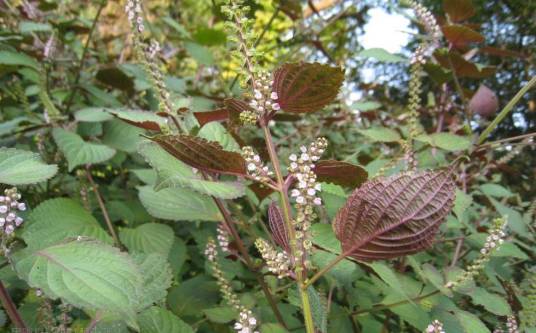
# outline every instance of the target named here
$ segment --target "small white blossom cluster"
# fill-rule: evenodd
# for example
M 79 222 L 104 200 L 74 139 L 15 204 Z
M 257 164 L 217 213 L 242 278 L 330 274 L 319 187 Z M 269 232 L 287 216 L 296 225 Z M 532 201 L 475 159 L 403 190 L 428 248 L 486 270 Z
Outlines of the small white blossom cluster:
M 254 152 L 253 148 L 249 146 L 244 146 L 242 149 L 242 155 L 246 161 L 246 165 L 248 174 L 258 181 L 262 182 L 266 182 L 270 180 L 270 178 L 273 174 L 273 172 L 269 170 L 268 166 L 264 165 L 264 164 L 261 160 L 260 156 Z
M 238 333 L 258 333 L 260 332 L 255 330 L 255 329 L 257 325 L 257 321 L 250 310 L 244 309 L 243 308 L 239 315 L 239 320 L 235 323 L 234 328 Z
M 442 35 L 440 28 L 433 14 L 425 7 L 416 1 L 410 0 L 410 5 L 414 11 L 417 18 L 423 25 L 427 33 L 431 37 L 431 42 L 427 42 L 420 45 L 417 49 L 412 56 L 411 62 L 412 64 L 417 63 L 424 64 L 426 56 L 427 58 L 439 44 L 439 41 Z
M 519 333 L 518 324 L 516 319 L 515 316 L 511 315 L 507 317 L 507 321 L 506 326 L 508 330 L 507 332 L 510 333 Z
M 209 240 L 205 248 L 204 254 L 210 262 L 215 262 L 216 260 L 217 254 L 217 250 L 215 242 L 213 240 Z
M 443 325 L 440 321 L 436 320 L 435 320 L 426 328 L 425 333 L 445 333 L 445 330 L 443 329 Z
M 455 281 L 449 281 L 445 286 L 448 288 L 454 288 L 466 281 L 471 279 L 479 273 L 490 259 L 492 253 L 498 249 L 501 244 L 503 244 L 506 234 L 504 231 L 506 224 L 506 218 L 498 218 L 493 221 L 493 226 L 488 235 L 485 243 L 483 247 L 480 251 L 480 256 L 470 265 L 467 268 Z
M 137 32 L 142 33 L 145 29 L 143 22 L 141 0 L 128 0 L 124 10 L 127 14 L 128 19 L 132 27 L 136 28 Z
M 161 51 L 161 47 L 158 41 L 157 41 L 153 39 L 147 49 L 147 55 L 149 59 L 154 59 L 157 54 Z
M 18 193 L 17 188 L 12 188 L 4 190 L 4 195 L 0 196 L 0 227 L 3 232 L 8 235 L 12 234 L 17 227 L 23 223 L 23 218 L 22 218 L 16 214 L 20 211 L 26 211 L 26 205 L 18 200 L 22 199 L 20 193 Z
M 269 271 L 277 275 L 279 279 L 289 276 L 290 272 L 290 261 L 288 255 L 284 252 L 279 252 L 272 247 L 268 242 L 260 238 L 255 241 L 255 244 L 265 262 L 267 266 Z
M 297 258 L 303 258 L 309 252 L 312 247 L 310 239 L 310 229 L 312 221 L 316 218 L 314 207 L 322 204 L 321 198 L 317 196 L 321 190 L 321 186 L 316 182 L 315 163 L 324 152 L 327 146 L 327 140 L 324 138 L 317 138 L 308 148 L 304 146 L 300 147 L 300 155 L 293 154 L 289 156 L 290 164 L 288 170 L 297 181 L 297 186 L 291 190 L 290 196 L 295 198 L 296 216 L 294 223 L 296 230 L 296 239 L 298 245 L 295 254 Z M 304 265 L 309 266 L 309 261 L 305 258 Z
M 261 115 L 272 111 L 276 111 L 280 110 L 280 106 L 277 102 L 279 97 L 277 93 L 272 90 L 273 85 L 273 81 L 270 74 L 266 72 L 260 74 L 256 80 L 253 85 L 253 95 L 249 105 L 257 114 Z
M 222 252 L 229 252 L 229 235 L 227 231 L 224 227 L 222 223 L 220 223 L 217 229 L 217 239 L 218 245 L 219 245 Z

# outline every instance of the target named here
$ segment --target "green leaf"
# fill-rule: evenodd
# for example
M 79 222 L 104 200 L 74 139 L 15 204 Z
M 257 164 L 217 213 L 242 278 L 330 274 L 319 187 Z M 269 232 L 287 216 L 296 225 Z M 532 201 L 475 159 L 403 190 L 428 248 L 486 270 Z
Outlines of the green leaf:
M 327 224 L 322 224 L 318 223 L 312 225 L 311 230 L 313 237 L 313 243 L 335 254 L 339 254 L 341 251 L 340 241 L 336 238 L 331 225 Z
M 357 57 L 371 58 L 375 59 L 381 62 L 393 63 L 400 62 L 404 62 L 408 60 L 400 56 L 389 53 L 389 52 L 382 48 L 369 48 L 371 49 L 364 50 L 358 53 Z
M 37 183 L 48 179 L 54 176 L 57 171 L 57 165 L 48 165 L 41 161 L 40 154 L 13 148 L 0 147 L 0 183 L 12 185 L 21 185 Z
M 377 261 L 370 263 L 364 263 L 372 268 L 379 277 L 394 291 L 401 296 L 408 300 L 410 300 L 406 292 L 404 287 L 401 283 L 396 274 L 389 266 L 382 262 Z
M 182 281 L 179 285 L 172 288 L 168 295 L 167 301 L 170 308 L 174 313 L 180 316 L 194 316 L 198 317 L 202 316 L 204 309 L 208 309 L 214 307 L 220 298 L 220 292 L 217 283 L 207 276 L 205 275 L 199 275 L 186 281 Z
M 527 227 L 520 213 L 512 208 L 503 204 L 500 202 L 490 197 L 488 197 L 491 202 L 500 215 L 507 216 L 507 226 L 512 230 L 521 235 L 525 234 L 527 231 Z
M 469 295 L 475 305 L 480 305 L 490 312 L 496 315 L 503 316 L 511 315 L 511 311 L 510 307 L 508 303 L 505 299 L 505 297 L 490 293 L 482 288 L 475 288 Z
M 307 293 L 309 298 L 310 306 L 312 314 L 315 327 L 322 333 L 327 333 L 327 310 L 325 305 L 320 296 L 314 288 L 311 286 L 307 288 Z
M 485 194 L 489 196 L 498 197 L 510 197 L 514 194 L 502 186 L 497 184 L 488 183 L 486 184 L 482 184 L 480 187 L 481 191 Z
M 416 140 L 430 144 L 431 146 L 440 148 L 449 151 L 458 151 L 465 150 L 471 147 L 471 141 L 469 138 L 449 133 L 436 133 L 428 135 L 424 134 L 416 137 Z
M 394 130 L 388 128 L 382 127 L 373 127 L 368 129 L 359 130 L 359 133 L 369 138 L 374 142 L 396 142 L 401 139 L 400 135 Z
M 51 31 L 52 29 L 51 25 L 44 23 L 40 23 L 28 21 L 22 21 L 20 22 L 19 23 L 19 29 L 22 34 L 28 34 L 34 32 L 36 32 Z
M 453 295 L 450 289 L 446 288 L 445 287 L 446 282 L 442 274 L 433 266 L 427 263 L 426 262 L 423 266 L 422 264 L 422 270 L 423 274 L 427 280 L 444 294 L 449 296 Z
M 198 64 L 203 65 L 210 66 L 214 64 L 214 59 L 212 54 L 210 50 L 196 43 L 190 42 L 184 42 L 184 46 L 186 50 L 191 57 L 195 59 Z
M 220 323 L 222 324 L 230 322 L 236 319 L 238 316 L 238 312 L 231 307 L 226 306 L 224 307 L 216 307 L 208 309 L 203 310 L 203 312 L 211 322 Z
M 169 188 L 163 189 L 157 192 L 150 186 L 142 186 L 138 187 L 140 200 L 149 213 L 154 217 L 168 220 L 179 221 L 183 220 L 188 221 L 221 221 L 222 217 L 217 207 L 210 197 L 204 196 L 191 190 L 184 188 Z
M 194 333 L 192 327 L 187 324 L 171 312 L 163 308 L 154 306 L 142 312 L 138 317 L 138 320 L 140 328 L 140 333 Z
M 174 241 L 174 233 L 172 228 L 164 224 L 152 223 L 147 223 L 135 228 L 122 228 L 119 233 L 119 236 L 122 243 L 128 248 L 129 252 L 138 252 L 147 254 L 154 253 L 159 253 L 166 257 L 167 257 Z
M 261 333 L 287 333 L 288 331 L 283 327 L 279 324 L 273 323 L 265 323 L 261 325 L 260 330 Z
M 460 310 L 457 310 L 455 315 L 458 320 L 466 333 L 490 333 L 489 329 L 485 325 L 478 317 L 468 312 Z
M 136 151 L 137 148 L 142 139 L 141 135 L 146 132 L 144 130 L 128 124 L 122 121 L 117 119 L 113 119 L 104 123 L 104 135 L 102 139 L 102 142 L 110 147 L 130 153 Z
M 356 102 L 351 105 L 351 109 L 353 110 L 354 109 L 363 112 L 371 111 L 379 109 L 382 105 L 380 103 L 373 101 L 364 101 L 360 102 Z
M 453 208 L 453 212 L 454 212 L 460 221 L 463 215 L 463 214 L 467 208 L 471 205 L 473 200 L 471 195 L 465 193 L 465 192 L 461 191 L 458 189 L 456 189 L 455 199 Z
M 154 303 L 157 303 L 163 300 L 167 295 L 167 289 L 171 288 L 172 280 L 172 274 L 170 266 L 165 257 L 157 253 L 153 253 L 151 254 L 137 254 L 133 256 L 133 258 L 140 270 L 143 280 L 143 293 L 141 294 L 140 309 L 146 308 Z
M 67 242 L 41 249 L 17 262 L 15 266 L 17 271 L 31 287 L 41 289 L 46 297 L 54 299 L 61 298 L 66 302 L 82 309 L 107 311 L 123 315 L 131 325 L 134 321 L 136 311 L 139 307 L 139 296 L 142 289 L 142 281 L 140 271 L 133 261 L 126 254 L 111 246 L 96 241 L 86 240 L 72 240 Z
M 119 109 L 105 109 L 106 111 L 124 121 L 132 125 L 145 129 L 156 131 L 160 131 L 161 128 L 167 128 L 166 118 L 160 116 L 153 112 L 139 110 Z
M 116 151 L 113 149 L 101 144 L 87 142 L 83 141 L 81 137 L 74 133 L 60 128 L 55 128 L 53 131 L 53 136 L 59 148 L 65 156 L 68 162 L 69 171 L 71 171 L 78 166 L 88 164 L 95 164 L 103 162 L 113 157 Z
M 198 134 L 198 136 L 203 138 L 209 141 L 213 141 L 217 142 L 221 145 L 224 150 L 236 152 L 241 152 L 240 147 L 233 137 L 229 134 L 226 128 L 221 124 L 217 122 L 209 122 L 202 127 Z
M 139 146 L 139 152 L 157 172 L 157 180 L 155 186 L 156 192 L 168 188 L 182 188 L 186 187 L 200 193 L 209 195 L 224 199 L 232 199 L 245 195 L 245 187 L 243 183 L 239 182 L 212 181 L 203 179 L 199 174 L 195 173 L 192 168 L 174 157 L 156 144 L 151 142 L 145 142 Z
M 76 201 L 68 198 L 55 198 L 43 202 L 38 206 L 32 210 L 28 217 L 25 227 L 22 232 L 21 236 L 28 246 L 32 249 L 36 250 L 50 246 L 71 237 L 85 236 L 98 239 L 104 242 L 111 244 L 113 239 L 106 233 L 95 218 Z
M 79 110 L 74 113 L 74 116 L 77 121 L 84 122 L 101 122 L 111 120 L 113 119 L 113 115 L 109 112 L 114 110 L 112 109 L 101 108 L 95 107 L 84 108 Z
M 4 65 L 21 66 L 29 67 L 38 71 L 40 71 L 41 68 L 38 62 L 33 58 L 25 54 L 20 52 L 4 51 L 0 51 L 0 65 Z

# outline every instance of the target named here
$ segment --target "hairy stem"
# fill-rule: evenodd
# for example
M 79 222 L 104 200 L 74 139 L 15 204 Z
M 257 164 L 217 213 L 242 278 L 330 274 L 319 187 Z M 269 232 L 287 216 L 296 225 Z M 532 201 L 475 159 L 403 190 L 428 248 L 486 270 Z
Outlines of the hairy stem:
M 305 273 L 298 260 L 295 256 L 296 249 L 295 234 L 290 211 L 290 204 L 287 193 L 284 179 L 281 170 L 280 164 L 270 131 L 266 124 L 262 121 L 261 126 L 262 127 L 267 148 L 274 170 L 276 177 L 278 190 L 284 219 L 289 235 L 291 250 L 292 254 L 295 259 L 296 265 L 298 268 L 296 271 L 296 278 L 300 289 L 300 293 L 302 304 L 302 309 L 304 316 L 304 320 L 307 333 L 313 333 L 315 332 L 311 308 L 306 287 L 304 287 L 304 282 L 306 278 Z
M 98 189 L 98 185 L 95 182 L 91 174 L 91 169 L 88 164 L 86 167 L 86 175 L 89 182 L 97 199 L 100 208 L 105 220 L 106 224 L 111 235 L 114 241 L 114 244 L 118 247 L 122 247 L 119 239 L 113 226 L 113 224 L 109 216 L 108 212 L 101 195 Z
M 15 327 L 22 332 L 26 332 L 28 329 L 17 309 L 17 308 L 9 294 L 2 281 L 0 281 L 0 300 L 7 314 Z

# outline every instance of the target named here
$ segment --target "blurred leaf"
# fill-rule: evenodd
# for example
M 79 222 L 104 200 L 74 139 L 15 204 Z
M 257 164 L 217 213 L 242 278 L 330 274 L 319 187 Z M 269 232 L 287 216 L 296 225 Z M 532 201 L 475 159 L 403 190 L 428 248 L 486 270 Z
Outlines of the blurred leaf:
M 126 122 L 130 124 L 144 129 L 156 131 L 160 131 L 161 128 L 167 127 L 167 123 L 166 119 L 160 116 L 153 112 L 143 111 L 139 110 L 117 109 L 105 109 L 113 115 Z
M 134 90 L 134 80 L 123 71 L 122 71 L 120 67 L 110 66 L 106 66 L 98 70 L 96 74 L 96 79 L 102 83 L 110 87 L 125 91 L 130 92 Z
M 464 25 L 456 24 L 450 25 L 443 25 L 441 28 L 445 37 L 449 42 L 458 47 L 464 46 L 470 43 L 477 43 L 484 42 L 484 36 L 468 27 Z
M 474 8 L 471 0 L 443 0 L 443 7 L 444 11 L 448 14 L 449 18 L 454 22 L 462 21 L 470 18 L 476 14 L 475 8 Z
M 229 306 L 223 306 L 221 307 L 216 307 L 208 309 L 203 310 L 204 313 L 211 322 L 220 323 L 224 324 L 235 320 L 239 316 L 236 310 Z
M 471 297 L 473 304 L 483 306 L 487 310 L 492 313 L 499 316 L 504 316 L 511 315 L 511 311 L 510 307 L 505 299 L 505 296 L 500 296 L 496 294 L 489 293 L 489 292 L 482 288 L 476 288 L 468 295 Z
M 199 65 L 203 65 L 210 66 L 214 64 L 214 60 L 210 50 L 196 43 L 190 42 L 185 42 L 184 45 L 186 49 L 186 50 L 191 57 L 194 58 Z
M 24 66 L 31 68 L 35 70 L 40 71 L 41 68 L 39 63 L 33 58 L 25 54 L 20 52 L 4 51 L 0 51 L 0 65 Z
M 120 229 L 119 235 L 121 242 L 128 248 L 129 252 L 136 252 L 148 254 L 154 253 L 158 253 L 167 258 L 168 255 L 174 240 L 174 233 L 171 227 L 163 224 L 153 223 L 147 223 L 135 228 L 124 228 Z
M 194 40 L 201 45 L 208 46 L 213 46 L 223 44 L 225 44 L 226 40 L 226 35 L 224 31 L 216 29 L 205 27 L 200 27 L 193 35 Z
M 21 34 L 27 34 L 35 32 L 45 32 L 50 31 L 53 29 L 52 28 L 49 24 L 45 23 L 40 23 L 28 21 L 23 21 L 19 22 L 19 29 Z
M 464 329 L 465 333 L 490 333 L 489 329 L 486 326 L 477 316 L 465 311 L 459 310 L 454 314 Z
M 118 119 L 114 119 L 104 123 L 104 135 L 102 138 L 102 142 L 107 145 L 116 149 L 131 153 L 136 151 L 138 145 L 142 140 L 141 135 L 146 132 L 142 129 L 131 125 Z
M 347 187 L 355 188 L 359 186 L 367 180 L 368 174 L 365 169 L 359 166 L 346 162 L 334 160 L 321 160 L 316 163 L 315 172 L 320 182 L 328 182 L 343 186 L 349 186 Z
M 471 205 L 473 201 L 472 196 L 458 189 L 456 189 L 456 196 L 454 204 L 453 211 L 455 213 L 459 220 L 461 220 L 464 212 Z
M 194 333 L 195 331 L 187 324 L 171 312 L 163 308 L 154 306 L 138 315 L 138 319 L 140 328 L 140 333 L 162 333 L 166 332 L 173 333 Z
M 178 286 L 174 286 L 170 291 L 168 295 L 167 302 L 172 312 L 180 316 L 186 316 L 199 317 L 203 316 L 203 310 L 213 308 L 217 303 L 220 297 L 217 283 L 205 275 L 200 275 L 181 282 Z
M 380 103 L 372 101 L 365 101 L 361 102 L 356 102 L 351 105 L 351 110 L 355 109 L 362 112 L 366 112 L 375 110 L 380 109 L 382 105 Z
M 101 122 L 111 120 L 114 118 L 110 112 L 114 110 L 112 109 L 101 108 L 95 107 L 88 107 L 79 110 L 75 112 L 74 116 L 77 121 L 82 122 Z
M 276 101 L 284 111 L 292 113 L 309 113 L 317 111 L 333 101 L 337 96 L 342 85 L 344 78 L 343 71 L 339 68 L 317 63 L 295 63 L 293 64 L 286 64 L 277 69 L 274 73 L 273 91 L 276 92 L 278 97 Z
M 97 164 L 108 160 L 115 155 L 116 151 L 113 149 L 101 144 L 87 142 L 83 141 L 81 137 L 74 133 L 60 128 L 54 128 L 53 135 L 55 141 L 61 151 L 65 156 L 68 162 L 68 168 L 70 172 L 77 166 L 88 164 Z
M 12 186 L 31 184 L 41 182 L 51 178 L 57 173 L 57 164 L 48 165 L 43 162 L 39 154 L 23 150 L 12 148 L 0 147 L 0 183 L 12 185 Z
M 454 51 L 450 51 L 450 52 L 445 49 L 439 49 L 434 52 L 434 56 L 440 65 L 445 68 L 451 70 L 451 62 L 452 64 L 452 68 L 459 77 L 480 78 L 484 78 L 490 76 L 494 74 L 497 68 L 490 66 L 486 66 L 475 64 L 464 59 L 462 55 Z
M 138 187 L 140 200 L 149 213 L 154 217 L 167 220 L 178 221 L 221 221 L 222 219 L 218 209 L 210 197 L 206 196 L 185 188 L 168 188 L 155 192 L 151 185 Z
M 514 194 L 502 186 L 497 184 L 487 183 L 480 185 L 480 187 L 481 191 L 485 194 L 489 196 L 498 197 L 510 197 L 514 195 Z
M 434 147 L 437 147 L 449 151 L 457 151 L 466 150 L 470 148 L 472 144 L 470 140 L 466 137 L 444 132 L 439 133 L 428 134 L 422 134 L 416 137 L 415 139 L 422 142 L 425 142 Z
M 359 133 L 369 138 L 374 142 L 398 142 L 401 138 L 397 131 L 384 127 L 373 127 L 366 129 L 358 130 Z
M 359 57 L 368 58 L 372 58 L 380 62 L 392 63 L 403 62 L 407 61 L 407 59 L 400 56 L 389 53 L 389 52 L 382 48 L 372 48 L 361 51 L 356 55 Z

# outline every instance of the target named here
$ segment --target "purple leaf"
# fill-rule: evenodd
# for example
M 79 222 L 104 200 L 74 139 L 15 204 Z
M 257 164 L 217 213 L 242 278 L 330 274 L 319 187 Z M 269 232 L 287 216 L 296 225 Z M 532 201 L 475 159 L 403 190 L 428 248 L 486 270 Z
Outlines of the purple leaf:
M 269 224 L 272 234 L 274 241 L 282 248 L 286 251 L 290 253 L 289 237 L 281 211 L 277 204 L 273 201 L 268 208 L 268 214 Z
M 343 251 L 356 259 L 366 261 L 386 259 L 412 254 L 425 249 L 431 246 L 440 224 L 445 220 L 453 205 L 455 193 L 455 184 L 451 176 L 452 169 L 444 169 L 436 171 L 426 171 L 415 173 L 405 173 L 385 178 L 377 178 L 369 181 L 353 192 L 345 204 L 338 213 L 333 223 L 333 227 L 337 237 L 341 242 Z

